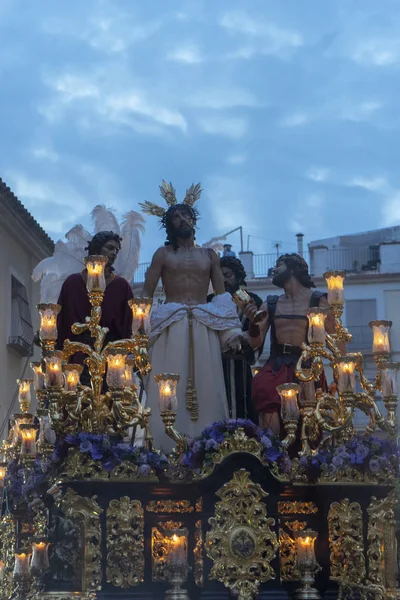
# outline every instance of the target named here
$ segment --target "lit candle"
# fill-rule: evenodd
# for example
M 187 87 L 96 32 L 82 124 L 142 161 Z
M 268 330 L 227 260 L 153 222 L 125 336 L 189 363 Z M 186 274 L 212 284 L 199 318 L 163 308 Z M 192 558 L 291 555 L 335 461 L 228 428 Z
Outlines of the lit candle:
M 0 488 L 3 488 L 7 471 L 7 462 L 0 462 Z
M 19 554 L 15 554 L 15 561 L 13 575 L 22 578 L 29 577 L 30 573 L 30 562 L 31 554 L 21 553 Z
M 316 561 L 314 547 L 315 542 L 317 535 L 314 531 L 308 529 L 306 530 L 300 531 L 296 540 L 296 548 L 297 552 L 296 557 L 298 567 L 307 567 L 311 568 L 316 566 Z
M 135 363 L 135 359 L 131 357 L 127 357 L 125 362 L 124 381 L 124 387 L 131 387 L 134 385 L 133 376 L 133 370 Z
M 327 312 L 322 309 L 318 308 L 309 308 L 307 312 L 307 317 L 309 322 L 308 335 L 308 340 L 310 344 L 325 344 L 325 320 L 327 316 Z
M 47 388 L 52 387 L 63 387 L 64 383 L 64 378 L 62 370 L 63 356 L 62 351 L 56 351 L 51 354 L 45 357 L 44 359 L 46 366 L 46 372 L 45 379 Z
M 32 558 L 30 566 L 32 570 L 39 572 L 43 572 L 49 568 L 49 561 L 48 554 L 49 544 L 45 542 L 41 542 L 37 543 L 32 543 Z
M 398 374 L 400 366 L 400 363 L 383 362 L 381 365 L 381 390 L 383 398 L 394 397 L 398 397 Z
M 355 372 L 358 360 L 359 360 L 359 355 L 355 354 L 350 354 L 343 357 L 336 359 L 335 363 L 337 367 L 338 375 L 338 390 L 340 394 L 349 393 L 356 393 L 356 374 Z
M 83 366 L 78 364 L 68 364 L 64 366 L 64 378 L 65 382 L 64 386 L 66 391 L 71 392 L 75 392 L 80 381 L 80 377 L 83 370 Z
M 177 391 L 177 386 L 180 376 L 176 374 L 171 374 L 165 373 L 155 375 L 154 378 L 159 388 L 159 405 L 160 413 L 162 414 L 166 411 L 171 411 L 176 413 L 178 408 Z
M 41 362 L 31 362 L 30 365 L 32 369 L 33 373 L 33 386 L 35 391 L 40 391 L 44 389 L 45 387 L 45 376 L 42 369 L 42 365 Z
M 57 339 L 57 317 L 61 309 L 61 306 L 57 304 L 41 304 L 37 305 L 40 316 L 40 323 L 39 336 L 42 341 L 46 341 L 55 342 Z
M 36 446 L 37 426 L 30 424 L 21 424 L 19 427 L 21 435 L 21 448 L 20 453 L 22 456 L 35 455 L 37 450 Z
M 324 276 L 328 286 L 328 302 L 330 306 L 334 305 L 343 307 L 344 303 L 344 287 L 343 285 L 345 277 L 345 271 L 330 271 L 324 274 Z
M 259 373 L 260 369 L 260 368 L 256 366 L 252 366 L 254 367 L 251 367 L 253 377 L 254 377 Z
M 300 388 L 299 384 L 293 383 L 285 383 L 287 384 L 282 384 L 276 387 L 281 399 L 281 416 L 284 423 L 290 421 L 298 421 L 299 417 L 298 396 Z
M 392 321 L 381 320 L 379 321 L 371 321 L 369 325 L 373 331 L 373 354 L 390 354 L 390 349 L 389 332 L 392 325 Z
M 31 389 L 32 379 L 18 379 L 17 382 L 19 386 L 18 398 L 20 407 L 22 412 L 28 412 L 31 402 Z
M 138 298 L 133 298 L 128 301 L 130 307 L 132 311 L 132 333 L 133 337 L 137 335 L 140 330 L 143 330 L 146 335 L 149 331 L 150 325 L 150 314 L 152 306 L 152 299 L 145 297 L 136 297 Z
M 123 350 L 119 349 L 115 349 L 110 351 L 107 355 L 107 384 L 109 388 L 114 389 L 123 388 L 125 384 L 125 367 L 127 352 Z
M 6 566 L 4 562 L 0 560 L 0 581 L 3 581 L 5 574 L 5 570 Z
M 180 567 L 184 566 L 187 562 L 187 536 L 188 532 L 187 529 L 175 529 L 168 532 L 170 541 L 167 561 L 171 566 Z
M 106 287 L 105 275 L 104 273 L 105 267 L 108 262 L 108 258 L 105 256 L 98 255 L 94 255 L 85 258 L 85 263 L 87 271 L 87 281 L 86 285 L 88 292 L 97 291 L 105 292 Z

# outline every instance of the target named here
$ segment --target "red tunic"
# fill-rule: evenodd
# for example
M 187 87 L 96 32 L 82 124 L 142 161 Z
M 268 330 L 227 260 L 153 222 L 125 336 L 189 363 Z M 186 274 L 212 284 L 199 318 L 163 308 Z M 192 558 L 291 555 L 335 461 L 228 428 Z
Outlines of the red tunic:
M 62 308 L 58 316 L 58 333 L 57 348 L 62 349 L 65 340 L 78 341 L 92 345 L 93 341 L 88 331 L 80 335 L 72 334 L 71 328 L 74 323 L 84 323 L 86 317 L 90 315 L 91 309 L 85 282 L 80 272 L 69 276 L 63 284 L 58 301 Z M 105 343 L 122 339 L 130 338 L 132 334 L 132 313 L 127 301 L 134 296 L 128 281 L 119 276 L 115 276 L 113 280 L 107 285 L 104 295 L 102 306 L 101 326 L 109 328 L 109 332 L 106 337 Z M 70 362 L 82 364 L 85 357 L 79 353 L 71 357 Z

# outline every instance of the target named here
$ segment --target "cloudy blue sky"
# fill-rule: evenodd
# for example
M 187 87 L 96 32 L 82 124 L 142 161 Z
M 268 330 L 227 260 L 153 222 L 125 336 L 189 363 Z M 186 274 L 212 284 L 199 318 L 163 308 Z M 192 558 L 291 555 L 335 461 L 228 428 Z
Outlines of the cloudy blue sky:
M 89 223 L 88 214 L 97 202 L 113 206 L 121 213 L 145 200 L 158 201 L 158 185 L 162 178 L 173 181 L 181 197 L 192 182 L 201 181 L 204 189 L 198 238 L 201 243 L 242 224 L 246 243 L 249 234 L 251 247 L 256 253 L 272 252 L 272 243 L 280 240 L 287 251 L 294 247 L 294 234 L 301 230 L 308 240 L 400 223 L 399 117 L 400 3 L 396 0 L 71 0 L 0 0 L 0 122 L 0 175 L 55 240 L 78 222 Z M 164 239 L 154 218 L 148 217 L 142 255 L 144 262 Z M 231 241 L 238 248 L 238 238 L 233 235 Z

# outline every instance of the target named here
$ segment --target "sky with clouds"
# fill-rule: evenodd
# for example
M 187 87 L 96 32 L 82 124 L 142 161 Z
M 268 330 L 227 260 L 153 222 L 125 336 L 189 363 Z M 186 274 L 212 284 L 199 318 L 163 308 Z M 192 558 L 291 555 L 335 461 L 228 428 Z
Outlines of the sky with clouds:
M 400 7 L 399 0 L 71 0 L 62 3 L 51 0 L 0 0 L 0 124 L 0 175 L 55 241 L 77 222 L 89 225 L 89 212 L 99 202 L 115 208 L 120 215 L 145 200 L 159 201 L 158 188 L 162 178 L 172 181 L 180 198 L 192 182 L 201 181 L 204 192 L 200 204 L 199 243 L 243 225 L 244 239 L 256 253 L 273 253 L 272 242 L 281 241 L 285 250 L 295 249 L 295 232 L 304 232 L 306 241 L 400 223 L 399 117 Z M 154 217 L 147 217 L 142 262 L 165 240 Z M 234 233 L 230 239 L 237 250 L 240 238 Z

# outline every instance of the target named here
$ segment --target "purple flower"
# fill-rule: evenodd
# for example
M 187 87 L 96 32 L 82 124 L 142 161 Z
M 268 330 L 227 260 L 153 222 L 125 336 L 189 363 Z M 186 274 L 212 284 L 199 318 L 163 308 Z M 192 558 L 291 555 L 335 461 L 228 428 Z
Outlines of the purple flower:
M 375 458 L 371 458 L 369 462 L 369 468 L 372 473 L 376 473 L 380 470 L 380 466 L 379 462 L 380 461 Z
M 92 449 L 92 443 L 88 440 L 82 440 L 80 444 L 80 451 L 84 453 L 87 453 L 91 451 Z
M 206 451 L 215 450 L 217 449 L 219 445 L 217 441 L 213 439 L 210 439 L 206 441 L 205 445 L 205 449 Z
M 260 439 L 260 441 L 265 448 L 270 448 L 272 447 L 272 443 L 270 439 L 267 435 L 262 435 Z
M 151 468 L 148 464 L 144 464 L 140 466 L 138 470 L 138 475 L 141 477 L 149 477 L 151 473 L 152 469 Z
M 339 455 L 335 455 L 332 460 L 332 464 L 337 467 L 339 467 L 343 466 L 344 462 L 343 458 Z
M 299 460 L 299 464 L 303 467 L 307 467 L 309 462 L 309 460 L 307 456 L 301 456 L 301 458 Z
M 203 449 L 203 445 L 201 441 L 200 440 L 196 440 L 193 445 L 192 448 L 192 452 L 196 454 L 197 453 L 202 451 Z
M 361 444 L 355 448 L 355 453 L 358 458 L 362 461 L 368 456 L 369 452 L 368 448 L 365 445 Z

